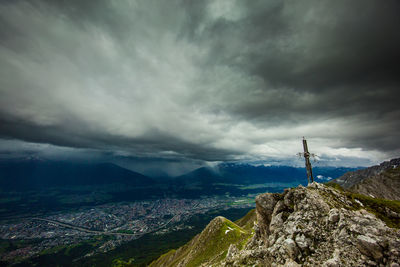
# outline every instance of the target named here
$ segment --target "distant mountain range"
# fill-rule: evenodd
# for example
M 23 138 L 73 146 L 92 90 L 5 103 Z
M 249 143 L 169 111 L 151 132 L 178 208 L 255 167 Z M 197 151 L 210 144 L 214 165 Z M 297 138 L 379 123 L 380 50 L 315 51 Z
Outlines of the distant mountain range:
M 151 186 L 156 183 L 153 179 L 143 175 L 110 163 L 91 164 L 49 161 L 29 160 L 27 161 L 22 161 L 0 162 L 0 186 L 4 191 L 11 190 L 21 191 L 28 190 L 40 190 L 54 187 L 77 186 L 116 184 L 124 184 L 134 186 Z
M 45 161 L 34 159 L 30 160 L 0 162 L 0 186 L 3 191 L 9 191 L 44 190 L 47 188 L 73 186 L 94 186 L 112 184 L 119 184 L 137 187 L 158 187 L 162 186 L 168 190 L 171 186 L 175 189 L 195 188 L 198 190 L 210 190 L 210 187 L 216 186 L 251 185 L 256 184 L 279 183 L 289 183 L 306 184 L 306 177 L 304 168 L 298 168 L 287 166 L 255 166 L 248 164 L 238 164 L 226 163 L 220 164 L 213 168 L 205 167 L 199 168 L 186 174 L 176 177 L 171 177 L 157 180 L 111 163 L 82 163 L 51 161 Z M 348 171 L 356 170 L 358 168 L 346 168 L 318 167 L 313 169 L 315 174 L 326 179 L 339 177 Z
M 332 181 L 338 184 L 344 188 L 352 192 L 359 193 L 369 196 L 396 200 L 400 200 L 400 157 L 389 161 L 386 161 L 378 165 L 363 169 L 346 173 L 342 176 Z
M 266 166 L 262 165 L 256 166 L 249 164 L 242 164 L 222 163 L 213 168 L 207 167 L 199 168 L 184 175 L 182 175 L 174 178 L 171 180 L 181 184 L 188 184 L 209 185 L 215 183 L 223 183 L 247 185 L 254 184 L 277 183 L 291 183 L 296 182 L 305 184 L 307 181 L 305 169 L 288 166 Z M 341 167 L 337 168 L 333 167 L 317 167 L 313 169 L 316 178 L 318 176 L 325 180 L 329 180 L 340 176 L 349 171 L 353 171 L 360 168 L 347 168 Z

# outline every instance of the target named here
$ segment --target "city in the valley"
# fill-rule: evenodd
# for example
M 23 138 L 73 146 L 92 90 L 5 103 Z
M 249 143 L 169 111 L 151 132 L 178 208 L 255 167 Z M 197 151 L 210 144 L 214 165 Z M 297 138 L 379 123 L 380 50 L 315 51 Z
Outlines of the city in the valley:
M 114 249 L 122 244 L 139 238 L 147 234 L 160 235 L 193 227 L 186 222 L 194 215 L 201 215 L 214 210 L 221 210 L 251 208 L 254 204 L 254 195 L 249 195 L 245 197 L 233 197 L 223 196 L 205 197 L 197 199 L 174 199 L 170 198 L 154 200 L 114 203 L 82 208 L 77 211 L 55 213 L 40 217 L 24 218 L 14 222 L 10 222 L 0 225 L 0 237 L 3 247 L 7 247 L 7 252 L 1 254 L 1 261 L 9 261 L 22 260 L 47 253 L 53 253 L 62 248 L 67 248 L 85 242 L 96 241 L 89 251 L 80 257 L 89 257 L 99 253 L 103 253 Z M 9 247 L 14 245 L 14 249 Z

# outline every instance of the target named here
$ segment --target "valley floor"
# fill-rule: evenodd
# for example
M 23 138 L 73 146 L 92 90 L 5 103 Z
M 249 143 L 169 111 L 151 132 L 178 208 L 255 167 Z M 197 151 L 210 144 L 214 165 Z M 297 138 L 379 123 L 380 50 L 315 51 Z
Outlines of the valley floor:
M 34 217 L 21 219 L 17 222 L 0 225 L 0 259 L 4 265 L 21 262 L 29 262 L 33 259 L 47 255 L 57 254 L 61 251 L 69 257 L 69 262 L 80 260 L 109 252 L 125 244 L 132 242 L 150 234 L 161 237 L 169 233 L 180 231 L 190 231 L 195 226 L 188 223 L 193 216 L 204 216 L 215 211 L 248 209 L 254 206 L 254 195 L 243 197 L 229 197 L 225 196 L 211 197 L 206 197 L 199 199 L 166 199 L 143 201 L 128 203 L 115 203 L 85 208 L 79 211 L 63 212 L 41 217 Z M 71 253 L 71 249 L 80 247 L 81 253 Z M 67 258 L 65 265 L 69 265 Z

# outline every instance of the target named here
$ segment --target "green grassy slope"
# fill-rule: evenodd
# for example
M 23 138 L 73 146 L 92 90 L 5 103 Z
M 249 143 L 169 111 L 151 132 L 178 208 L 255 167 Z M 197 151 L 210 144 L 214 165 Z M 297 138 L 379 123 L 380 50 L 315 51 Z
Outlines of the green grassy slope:
M 237 224 L 237 225 L 249 231 L 253 228 L 254 224 L 254 223 L 256 220 L 256 214 L 255 209 L 251 209 L 246 215 L 240 219 L 234 222 Z
M 239 249 L 243 247 L 244 244 L 252 234 L 250 225 L 252 225 L 255 217 L 255 211 L 251 211 L 244 217 L 237 221 L 242 227 L 221 216 L 217 217 L 211 221 L 208 225 L 200 234 L 196 236 L 187 244 L 177 250 L 172 250 L 165 254 L 155 261 L 150 264 L 150 266 L 164 266 L 162 267 L 176 266 L 183 263 L 183 266 L 191 267 L 200 265 L 206 262 L 208 263 L 217 262 L 225 258 L 229 247 L 232 244 L 236 244 Z

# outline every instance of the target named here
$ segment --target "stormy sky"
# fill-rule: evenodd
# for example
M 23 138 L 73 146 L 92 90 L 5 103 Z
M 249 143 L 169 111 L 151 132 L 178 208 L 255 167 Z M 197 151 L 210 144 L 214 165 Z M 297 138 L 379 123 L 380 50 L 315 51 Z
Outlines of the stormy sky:
M 396 0 L 276 1 L 213 0 L 207 1 L 168 0 L 100 0 L 94 1 L 62 0 L 1 0 L 0 5 L 0 158 L 28 156 L 86 160 L 112 160 L 142 171 L 158 167 L 169 173 L 199 165 L 227 161 L 252 162 L 263 164 L 299 164 L 295 154 L 302 150 L 301 139 L 306 135 L 311 150 L 316 153 L 323 164 L 348 166 L 367 165 L 400 155 L 400 29 L 400 2 Z

